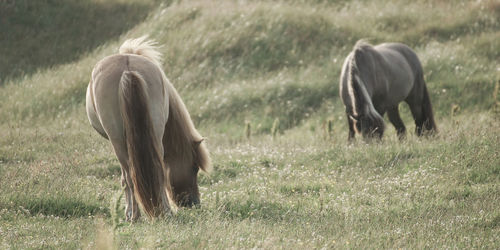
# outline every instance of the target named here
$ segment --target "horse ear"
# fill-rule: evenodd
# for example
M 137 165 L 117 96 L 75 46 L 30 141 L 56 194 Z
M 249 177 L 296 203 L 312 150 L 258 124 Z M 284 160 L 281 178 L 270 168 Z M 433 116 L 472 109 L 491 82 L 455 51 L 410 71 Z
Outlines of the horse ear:
M 201 143 L 206 139 L 202 138 L 201 140 L 197 141 L 193 141 L 193 145 L 196 147 L 199 147 Z

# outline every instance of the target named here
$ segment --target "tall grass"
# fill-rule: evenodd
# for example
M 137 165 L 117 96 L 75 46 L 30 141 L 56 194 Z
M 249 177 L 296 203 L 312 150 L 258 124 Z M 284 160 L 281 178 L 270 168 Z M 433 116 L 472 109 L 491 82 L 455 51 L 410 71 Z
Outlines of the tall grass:
M 63 4 L 52 1 L 2 1 L 11 9 L 0 8 L 0 31 L 14 34 L 0 43 L 0 104 L 0 248 L 82 248 L 86 247 L 149 248 L 499 248 L 500 163 L 498 154 L 500 126 L 493 93 L 499 78 L 498 66 L 500 5 L 495 1 L 320 1 L 287 0 L 283 1 L 176 1 L 90 0 Z M 181 209 L 174 215 L 153 223 L 143 220 L 133 224 L 123 221 L 123 197 L 120 185 L 120 168 L 109 144 L 89 127 L 84 108 L 85 92 L 92 68 L 98 60 L 117 51 L 124 39 L 145 34 L 158 41 L 165 56 L 164 70 L 179 92 L 210 149 L 214 163 L 214 173 L 199 176 L 202 207 L 198 209 Z M 366 38 L 373 43 L 396 41 L 407 43 L 414 48 L 422 61 L 440 133 L 433 138 L 418 138 L 410 132 L 405 141 L 399 141 L 394 130 L 388 129 L 381 143 L 366 144 L 361 140 L 347 145 L 347 124 L 342 103 L 338 97 L 338 82 L 341 64 L 359 38 Z M 408 107 L 401 105 L 402 115 L 409 132 L 415 128 Z

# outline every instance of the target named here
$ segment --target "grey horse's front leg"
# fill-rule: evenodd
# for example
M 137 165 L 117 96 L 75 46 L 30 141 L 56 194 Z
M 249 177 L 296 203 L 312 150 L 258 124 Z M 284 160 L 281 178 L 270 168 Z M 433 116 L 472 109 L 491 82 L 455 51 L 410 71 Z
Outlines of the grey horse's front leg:
M 354 140 L 355 136 L 354 123 L 350 115 L 346 113 L 348 124 L 349 129 L 348 136 L 348 142 L 352 142 Z
M 390 121 L 394 126 L 397 132 L 398 137 L 401 141 L 402 140 L 405 138 L 406 134 L 406 129 L 404 124 L 401 118 L 398 110 L 398 106 L 394 107 L 393 107 L 388 110 L 388 117 Z

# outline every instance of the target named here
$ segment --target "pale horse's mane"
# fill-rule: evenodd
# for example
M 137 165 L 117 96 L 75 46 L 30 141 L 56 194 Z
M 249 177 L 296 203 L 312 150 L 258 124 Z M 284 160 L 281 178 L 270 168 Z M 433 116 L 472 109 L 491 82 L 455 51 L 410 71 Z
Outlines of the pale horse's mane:
M 146 35 L 135 39 L 129 39 L 124 42 L 119 49 L 119 54 L 134 54 L 146 57 L 159 67 L 165 84 L 166 91 L 169 95 L 169 115 L 165 130 L 165 134 L 163 142 L 165 152 L 168 161 L 165 163 L 172 166 L 175 162 L 182 161 L 179 165 L 183 165 L 191 163 L 197 164 L 200 168 L 206 172 L 211 171 L 211 161 L 208 152 L 204 143 L 201 143 L 203 138 L 195 128 L 188 111 L 178 93 L 166 76 L 161 66 L 162 60 L 162 53 L 158 51 L 158 47 L 156 42 L 152 40 L 148 40 Z
M 144 36 L 134 39 L 128 39 L 120 46 L 119 51 L 120 54 L 134 54 L 143 56 L 149 59 L 154 63 L 161 68 L 162 58 L 162 54 L 158 51 L 158 47 L 156 42 L 152 40 L 147 40 L 148 36 Z

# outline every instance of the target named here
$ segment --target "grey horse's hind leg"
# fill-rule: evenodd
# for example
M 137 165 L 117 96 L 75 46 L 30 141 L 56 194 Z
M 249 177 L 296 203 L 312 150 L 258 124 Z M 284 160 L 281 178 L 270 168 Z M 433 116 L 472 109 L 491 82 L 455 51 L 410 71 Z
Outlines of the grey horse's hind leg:
M 401 118 L 398 110 L 398 106 L 394 107 L 392 107 L 388 109 L 388 117 L 390 121 L 394 126 L 397 132 L 398 138 L 401 140 L 405 138 L 406 130 L 405 126 Z
M 423 78 L 423 74 L 419 73 L 421 74 L 417 74 L 417 78 L 415 81 L 413 88 L 408 96 L 405 101 L 409 106 L 412 114 L 415 121 L 415 132 L 417 136 L 422 136 L 425 129 L 424 125 L 428 124 L 426 115 L 425 110 L 425 100 L 427 92 L 424 79 Z M 430 102 L 428 102 L 428 103 L 430 109 Z M 432 118 L 432 110 L 430 114 Z M 426 100 L 428 101 L 428 95 Z

